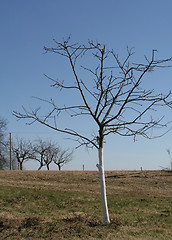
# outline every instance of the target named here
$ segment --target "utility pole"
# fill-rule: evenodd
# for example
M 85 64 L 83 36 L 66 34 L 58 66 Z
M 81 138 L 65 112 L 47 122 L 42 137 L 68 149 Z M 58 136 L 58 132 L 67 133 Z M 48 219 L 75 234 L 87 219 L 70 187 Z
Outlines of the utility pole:
M 12 146 L 11 135 L 11 131 L 10 133 L 10 170 L 12 170 Z

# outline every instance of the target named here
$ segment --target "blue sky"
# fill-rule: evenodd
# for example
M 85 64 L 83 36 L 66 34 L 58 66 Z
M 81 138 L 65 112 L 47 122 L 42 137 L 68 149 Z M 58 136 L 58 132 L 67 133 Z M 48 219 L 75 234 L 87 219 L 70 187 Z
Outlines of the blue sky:
M 23 120 L 18 122 L 12 114 L 13 110 L 21 111 L 22 105 L 28 108 L 34 108 L 41 104 L 31 97 L 36 96 L 43 98 L 49 98 L 56 95 L 55 91 L 49 87 L 49 83 L 43 74 L 49 75 L 53 77 L 61 76 L 68 77 L 69 72 L 66 70 L 66 66 L 54 55 L 48 54 L 44 54 L 43 45 L 52 46 L 52 38 L 59 40 L 71 34 L 72 40 L 83 43 L 90 39 L 97 40 L 106 44 L 110 48 L 112 48 L 123 55 L 127 45 L 135 48 L 136 55 L 138 59 L 142 59 L 146 55 L 150 56 L 152 49 L 158 49 L 158 57 L 163 58 L 172 57 L 172 33 L 171 29 L 172 19 L 172 1 L 168 0 L 146 0 L 142 1 L 134 0 L 108 0 L 104 1 L 100 0 L 75 0 L 71 1 L 49 0 L 0 0 L 0 81 L 1 85 L 0 104 L 0 116 L 7 119 L 8 123 L 8 132 L 12 132 L 14 142 L 16 137 L 28 139 L 34 139 L 39 137 L 45 139 L 52 139 L 60 144 L 63 148 L 74 147 L 76 143 L 68 140 L 63 136 L 38 124 L 27 126 Z M 151 140 L 147 140 L 140 138 L 134 143 L 131 138 L 124 138 L 117 136 L 113 136 L 108 138 L 104 148 L 105 169 L 110 170 L 135 169 L 160 169 L 160 165 L 165 167 L 169 165 L 169 158 L 165 149 L 172 147 L 171 137 L 172 131 L 162 138 Z M 81 170 L 84 163 L 86 170 L 96 170 L 97 156 L 96 150 L 90 150 L 89 153 L 82 147 L 74 153 L 73 161 L 63 168 L 67 170 Z M 165 92 L 172 88 L 172 69 L 168 69 L 157 72 L 151 76 L 154 80 L 150 84 L 150 88 Z M 35 164 L 28 163 L 24 166 L 28 169 L 32 169 L 36 168 Z M 165 112 L 167 120 L 171 120 L 172 112 Z M 82 124 L 80 120 L 77 124 Z M 84 129 L 88 127 L 83 125 Z

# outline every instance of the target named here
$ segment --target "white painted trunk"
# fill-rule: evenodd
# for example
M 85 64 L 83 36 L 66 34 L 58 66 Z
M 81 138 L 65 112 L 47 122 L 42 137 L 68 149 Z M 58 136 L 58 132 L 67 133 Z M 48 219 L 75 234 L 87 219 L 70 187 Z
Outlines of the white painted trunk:
M 103 148 L 101 148 L 97 151 L 99 151 L 99 164 L 97 164 L 97 167 L 99 171 L 100 184 L 101 190 L 102 209 L 103 215 L 103 222 L 106 223 L 110 223 L 109 215 L 108 210 L 107 202 L 106 189 L 105 179 L 104 170 L 103 153 Z

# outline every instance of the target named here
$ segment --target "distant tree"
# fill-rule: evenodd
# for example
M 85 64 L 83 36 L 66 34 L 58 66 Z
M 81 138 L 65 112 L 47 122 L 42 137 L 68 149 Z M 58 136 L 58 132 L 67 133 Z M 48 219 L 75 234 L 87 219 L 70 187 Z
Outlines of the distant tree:
M 49 168 L 50 165 L 53 161 L 56 155 L 59 150 L 59 148 L 57 148 L 55 144 L 53 144 L 50 142 L 46 142 L 46 144 L 44 144 L 48 147 L 47 148 L 45 152 L 44 162 L 46 167 L 47 167 L 47 170 L 50 170 L 50 166 Z
M 46 165 L 50 166 L 48 165 L 51 163 L 48 163 L 47 155 L 47 151 L 49 146 L 48 147 L 49 143 L 48 145 L 47 142 L 40 139 L 39 139 L 37 140 L 36 141 L 36 142 L 33 147 L 34 153 L 34 157 L 33 157 L 35 161 L 36 159 L 37 163 L 38 161 L 40 165 L 38 169 L 39 170 Z
M 58 148 L 56 149 L 55 150 L 55 154 L 53 160 L 53 162 L 58 166 L 59 172 L 63 166 L 68 163 L 72 160 L 72 154 L 73 152 L 68 151 L 70 150 L 62 150 Z
M 28 141 L 21 139 L 17 139 L 17 142 L 13 144 L 12 149 L 14 156 L 18 163 L 20 171 L 21 170 L 23 170 L 23 163 L 33 158 L 33 156 L 32 145 L 30 141 Z
M 156 59 L 155 55 L 156 51 L 154 49 L 150 58 L 145 56 L 143 63 L 134 63 L 132 59 L 134 53 L 132 49 L 127 48 L 127 53 L 125 58 L 121 59 L 117 53 L 113 50 L 109 50 L 105 45 L 98 42 L 90 41 L 86 45 L 78 44 L 72 44 L 69 38 L 60 42 L 54 40 L 55 47 L 50 48 L 44 47 L 45 51 L 54 53 L 66 59 L 65 64 L 68 62 L 71 68 L 73 77 L 66 80 L 58 80 L 45 76 L 52 81 L 52 87 L 57 88 L 63 95 L 66 90 L 66 101 L 69 101 L 60 106 L 56 103 L 54 99 L 47 100 L 43 99 L 43 103 L 48 103 L 51 108 L 44 116 L 38 109 L 29 111 L 23 108 L 23 113 L 18 112 L 14 112 L 15 116 L 20 119 L 31 119 L 30 124 L 34 122 L 38 122 L 50 128 L 62 133 L 74 136 L 80 146 L 94 147 L 98 150 L 99 156 L 99 164 L 97 164 L 100 178 L 103 218 L 103 222 L 110 223 L 107 202 L 104 169 L 103 152 L 103 147 L 106 137 L 111 134 L 123 136 L 133 136 L 134 138 L 138 135 L 148 138 L 153 138 L 149 134 L 151 129 L 157 127 L 165 127 L 168 125 L 163 122 L 163 117 L 157 118 L 153 110 L 166 106 L 171 107 L 172 103 L 169 99 L 171 95 L 170 90 L 168 94 L 157 93 L 149 88 L 148 78 L 144 77 L 158 68 L 162 68 L 167 67 L 172 58 L 166 59 Z M 85 118 L 91 125 L 91 119 L 97 127 L 97 132 L 93 136 L 91 131 L 84 134 L 77 128 L 68 127 L 71 121 L 67 121 L 65 127 L 61 128 L 57 120 L 66 113 L 72 118 L 76 117 L 80 118 L 80 123 Z M 78 97 L 76 105 L 72 100 L 73 96 Z M 144 79 L 148 84 L 144 84 Z M 83 128 L 85 129 L 84 121 Z M 165 85 L 165 79 L 163 81 Z
M 34 146 L 34 153 L 33 158 L 40 163 L 38 170 L 41 170 L 42 167 L 46 166 L 47 170 L 50 170 L 50 164 L 54 162 L 58 167 L 60 171 L 61 169 L 61 167 L 71 161 L 71 157 L 72 153 L 67 150 L 63 150 L 55 143 L 50 142 L 52 141 L 44 141 L 40 139 L 38 140 L 37 140 L 35 145 Z
M 4 143 L 4 141 L 3 143 L 6 128 L 7 124 L 6 120 L 5 120 L 1 118 L 0 119 L 0 142 L 1 144 Z
M 7 162 L 5 157 L 2 152 L 1 150 L 0 152 L 0 170 L 3 170 L 5 167 Z
M 0 169 L 3 169 L 7 167 L 8 166 L 7 155 L 7 140 L 5 138 L 5 132 L 7 125 L 7 121 L 4 119 L 0 118 Z

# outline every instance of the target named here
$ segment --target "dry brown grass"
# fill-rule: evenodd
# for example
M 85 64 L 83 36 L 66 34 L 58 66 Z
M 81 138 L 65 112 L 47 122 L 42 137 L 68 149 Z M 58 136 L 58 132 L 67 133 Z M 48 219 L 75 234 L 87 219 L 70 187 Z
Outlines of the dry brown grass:
M 87 192 L 91 193 L 93 192 L 97 194 L 99 193 L 99 180 L 98 173 L 93 171 L 92 172 L 82 171 L 21 171 L 13 171 L 12 173 L 9 171 L 1 171 L 1 175 L 0 178 L 1 182 L 1 186 L 11 186 L 18 187 L 18 186 L 26 188 L 60 190 L 83 192 Z M 168 171 L 107 171 L 106 174 L 107 191 L 108 195 L 139 196 L 147 196 L 172 197 L 172 190 L 171 186 L 172 182 L 172 172 Z

